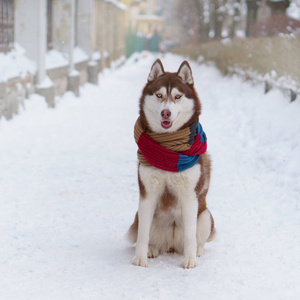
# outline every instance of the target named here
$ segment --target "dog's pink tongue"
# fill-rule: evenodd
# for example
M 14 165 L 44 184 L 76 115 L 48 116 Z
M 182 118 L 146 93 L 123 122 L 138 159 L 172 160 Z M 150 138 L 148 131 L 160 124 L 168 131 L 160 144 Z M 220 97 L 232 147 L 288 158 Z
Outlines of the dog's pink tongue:
M 172 125 L 173 124 L 169 121 L 162 121 L 161 124 L 163 128 L 167 129 L 171 127 Z

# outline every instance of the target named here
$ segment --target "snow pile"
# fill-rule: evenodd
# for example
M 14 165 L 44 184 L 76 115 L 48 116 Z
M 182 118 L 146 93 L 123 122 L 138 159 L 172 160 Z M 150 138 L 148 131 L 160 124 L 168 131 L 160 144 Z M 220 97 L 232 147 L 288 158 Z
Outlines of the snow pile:
M 14 49 L 7 53 L 0 53 L 0 70 L 1 68 L 0 77 L 0 82 L 6 81 L 12 78 L 16 77 L 20 77 L 25 78 L 28 73 L 35 74 L 37 70 L 36 63 L 30 60 L 26 57 L 25 49 L 20 46 L 20 45 L 15 42 Z
M 47 52 L 46 57 L 46 68 L 47 70 L 54 69 L 62 67 L 67 67 L 69 64 L 69 55 L 68 53 L 60 52 L 56 50 L 51 50 Z M 89 59 L 88 55 L 80 48 L 75 46 L 74 51 L 74 63 L 79 63 L 85 61 Z
M 74 50 L 74 62 L 77 63 L 83 62 L 89 60 L 89 58 L 87 54 L 79 47 L 75 47 Z
M 93 60 L 97 61 L 101 59 L 101 52 L 99 51 L 94 51 L 92 54 L 92 60 Z
M 126 59 L 126 57 L 124 56 L 122 56 L 116 60 L 112 61 L 111 64 L 111 68 L 114 69 L 119 67 L 123 64 L 125 63 Z
M 136 145 L 133 136 L 133 127 L 138 114 L 138 100 L 155 57 L 144 52 L 129 60 L 119 69 L 105 71 L 105 76 L 100 76 L 100 87 L 87 84 L 81 89 L 79 99 L 68 91 L 54 110 L 47 109 L 44 99 L 34 94 L 25 103 L 25 111 L 10 121 L 0 120 L 0 196 L 0 245 L 1 257 L 0 272 L 5 275 L 0 282 L 1 298 L 6 299 L 177 299 L 244 299 L 297 299 L 300 293 L 299 279 L 300 227 L 299 208 L 300 180 L 300 101 L 291 102 L 275 89 L 264 95 L 262 85 L 254 86 L 235 77 L 225 78 L 213 67 L 191 63 L 198 93 L 203 104 L 201 122 L 208 138 L 208 149 L 213 159 L 213 174 L 207 203 L 214 216 L 218 233 L 217 240 L 206 245 L 206 252 L 198 260 L 199 266 L 191 271 L 180 268 L 182 256 L 175 254 L 164 254 L 149 262 L 148 269 L 130 265 L 135 249 L 127 244 L 124 236 L 133 219 L 138 206 L 138 198 Z M 167 55 L 161 59 L 167 71 L 176 71 L 183 59 L 177 56 Z
M 288 15 L 293 18 L 299 20 L 300 20 L 300 9 L 299 0 L 294 0 L 293 2 L 292 0 L 288 8 L 287 9 L 287 15 Z M 295 2 L 298 1 L 298 3 Z
M 51 79 L 50 80 L 49 76 L 45 76 L 44 80 L 40 83 L 42 84 L 38 84 L 37 87 L 38 88 L 43 89 L 47 89 L 53 87 L 53 83 Z
M 245 69 L 238 67 L 233 67 L 229 66 L 228 69 L 229 72 L 234 74 L 238 74 L 238 75 L 246 80 L 250 79 L 254 82 L 259 82 L 263 84 L 268 83 L 273 89 L 273 87 L 281 90 L 286 94 L 290 94 L 291 90 L 295 92 L 300 93 L 300 89 L 299 82 L 298 82 L 291 77 L 293 76 L 278 76 L 277 72 L 275 70 L 271 70 L 271 71 L 264 74 L 262 74 L 251 68 L 247 69 Z M 198 60 L 201 59 L 201 55 L 198 59 Z
M 65 54 L 54 49 L 46 52 L 46 68 L 47 70 L 52 69 L 63 67 L 65 67 L 69 65 L 68 56 Z

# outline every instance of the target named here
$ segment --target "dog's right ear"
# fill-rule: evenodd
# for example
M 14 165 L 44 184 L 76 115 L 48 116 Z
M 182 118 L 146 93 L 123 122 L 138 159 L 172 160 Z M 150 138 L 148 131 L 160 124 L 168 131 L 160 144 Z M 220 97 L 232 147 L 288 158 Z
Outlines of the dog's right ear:
M 159 77 L 165 74 L 164 68 L 160 59 L 157 59 L 152 66 L 151 70 L 148 77 L 148 82 L 152 82 L 153 81 Z

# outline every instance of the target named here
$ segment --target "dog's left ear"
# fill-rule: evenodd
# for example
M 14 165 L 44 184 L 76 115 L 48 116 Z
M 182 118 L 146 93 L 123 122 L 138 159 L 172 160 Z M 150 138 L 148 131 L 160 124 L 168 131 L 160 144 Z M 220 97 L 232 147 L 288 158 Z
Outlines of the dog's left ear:
M 193 86 L 194 82 L 192 74 L 192 71 L 190 66 L 188 62 L 185 60 L 180 66 L 178 70 L 177 75 L 178 76 L 181 78 L 183 82 L 188 84 Z

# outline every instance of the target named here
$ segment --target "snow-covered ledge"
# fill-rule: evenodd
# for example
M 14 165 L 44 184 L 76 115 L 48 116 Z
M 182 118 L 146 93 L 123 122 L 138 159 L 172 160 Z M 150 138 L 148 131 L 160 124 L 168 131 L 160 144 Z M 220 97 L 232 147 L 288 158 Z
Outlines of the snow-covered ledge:
M 74 70 L 68 73 L 68 86 L 67 90 L 74 92 L 74 93 L 78 98 L 79 94 L 80 78 L 80 72 L 74 69 Z
M 0 67 L 1 71 L 0 76 L 0 119 L 3 115 L 7 119 L 11 119 L 13 115 L 18 113 L 18 108 L 20 104 L 22 105 L 25 98 L 34 91 L 34 78 L 37 71 L 37 67 L 36 63 L 32 61 L 27 58 L 25 49 L 20 46 L 19 44 L 15 43 L 14 45 L 14 49 L 7 53 L 0 53 Z
M 48 107 L 54 108 L 55 107 L 55 103 L 54 98 L 55 100 L 55 94 L 54 85 L 51 79 L 47 76 L 46 75 L 42 83 L 36 86 L 36 90 L 39 95 L 44 96 L 48 105 Z
M 88 72 L 87 68 L 90 57 L 85 53 L 87 52 L 83 51 L 80 47 L 75 47 L 74 50 L 74 58 L 75 68 L 80 74 L 80 85 L 81 85 L 88 81 Z
M 55 95 L 62 95 L 68 90 L 73 90 L 77 95 L 76 91 L 79 90 L 79 86 L 87 82 L 88 78 L 88 72 L 87 67 L 89 59 L 88 55 L 79 47 L 74 47 L 74 58 L 75 70 L 70 72 L 69 54 L 55 50 L 51 50 L 47 52 L 46 57 L 46 67 L 47 73 L 54 85 Z M 74 84 L 78 82 L 78 86 L 76 90 Z M 78 79 L 74 78 L 78 75 Z M 77 74 L 73 73 L 77 71 Z

